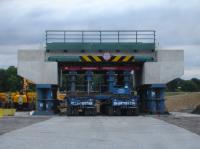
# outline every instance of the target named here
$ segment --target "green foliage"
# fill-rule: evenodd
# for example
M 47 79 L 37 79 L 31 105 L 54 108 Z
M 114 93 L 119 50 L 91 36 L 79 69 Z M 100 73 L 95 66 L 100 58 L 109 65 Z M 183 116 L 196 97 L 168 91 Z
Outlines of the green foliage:
M 200 90 L 200 80 L 195 78 L 194 78 L 190 80 L 188 80 L 176 79 L 172 81 L 167 84 L 167 91 L 172 92 L 183 92 L 181 91 L 186 92 L 199 92 Z
M 4 69 L 0 69 L 0 91 L 4 91 L 6 88 L 6 81 L 7 77 L 6 72 Z
M 7 69 L 0 69 L 0 91 L 4 92 L 11 91 L 18 91 L 22 90 L 23 86 L 23 79 L 17 75 L 17 68 L 13 66 L 11 66 Z

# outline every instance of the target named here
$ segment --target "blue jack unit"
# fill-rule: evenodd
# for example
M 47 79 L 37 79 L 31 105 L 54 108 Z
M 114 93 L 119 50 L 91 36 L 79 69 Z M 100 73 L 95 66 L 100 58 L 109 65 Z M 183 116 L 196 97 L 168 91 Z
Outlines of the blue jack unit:
M 145 85 L 139 88 L 138 92 L 140 99 L 139 101 L 140 105 L 140 109 L 142 109 L 142 112 L 148 112 L 153 114 L 157 113 L 162 114 L 165 112 L 164 93 L 166 86 L 165 84 L 154 84 L 150 85 Z
M 57 98 L 57 87 L 56 85 L 46 84 L 38 84 L 36 85 L 37 97 L 37 107 L 36 114 L 53 114 L 55 110 L 55 103 L 57 102 L 55 102 Z

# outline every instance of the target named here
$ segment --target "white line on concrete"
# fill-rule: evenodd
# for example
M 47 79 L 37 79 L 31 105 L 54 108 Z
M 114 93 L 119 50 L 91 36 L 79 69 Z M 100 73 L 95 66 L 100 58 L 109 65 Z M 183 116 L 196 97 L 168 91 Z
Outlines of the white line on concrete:
M 181 128 L 150 117 L 144 117 L 140 116 L 138 117 L 55 117 L 49 120 L 35 124 L 25 128 L 16 130 L 0 136 L 0 149 L 81 149 L 140 149 L 200 149 L 200 136 Z

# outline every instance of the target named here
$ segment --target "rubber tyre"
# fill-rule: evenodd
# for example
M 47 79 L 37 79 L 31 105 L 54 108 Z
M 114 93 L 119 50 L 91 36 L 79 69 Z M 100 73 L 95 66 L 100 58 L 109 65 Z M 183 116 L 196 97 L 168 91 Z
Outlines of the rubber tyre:
M 72 116 L 71 107 L 68 107 L 67 110 L 67 116 Z
M 114 108 L 110 107 L 108 109 L 108 114 L 109 116 L 113 116 L 114 112 L 113 113 L 113 109 Z

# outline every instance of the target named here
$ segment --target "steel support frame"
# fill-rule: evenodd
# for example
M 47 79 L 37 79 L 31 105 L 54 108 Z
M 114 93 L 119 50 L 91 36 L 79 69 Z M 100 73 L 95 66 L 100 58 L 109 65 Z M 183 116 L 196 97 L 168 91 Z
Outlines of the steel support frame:
M 166 86 L 165 84 L 153 84 L 149 85 L 144 85 L 140 87 L 139 87 L 138 91 L 139 99 L 140 111 L 154 114 L 158 113 L 159 114 L 164 114 L 166 112 L 164 100 L 164 93 Z
M 47 84 L 36 84 L 37 100 L 37 106 L 35 114 L 41 115 L 45 115 L 54 114 L 56 105 L 57 97 L 57 85 Z

